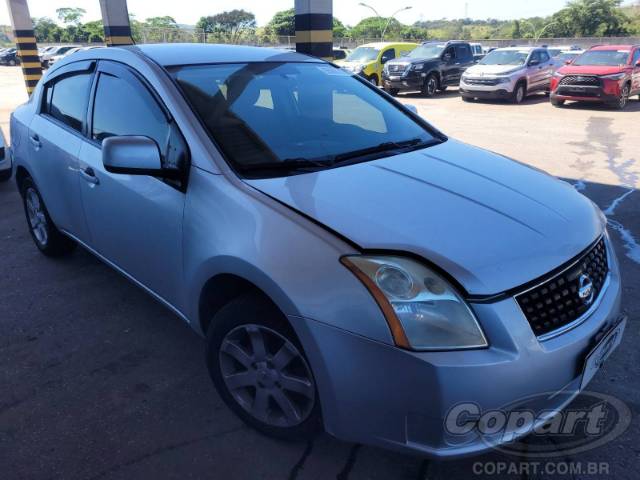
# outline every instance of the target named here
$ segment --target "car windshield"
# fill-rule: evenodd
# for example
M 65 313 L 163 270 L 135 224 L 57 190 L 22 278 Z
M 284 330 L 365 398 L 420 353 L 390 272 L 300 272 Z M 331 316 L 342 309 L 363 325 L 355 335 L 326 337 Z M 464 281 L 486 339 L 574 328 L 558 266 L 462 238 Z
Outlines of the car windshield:
M 259 63 L 172 67 L 171 73 L 214 140 L 235 169 L 246 176 L 280 176 L 364 161 L 432 145 L 443 140 L 375 90 L 338 68 L 322 63 L 294 63 L 265 62 Z
M 547 51 L 551 57 L 555 57 L 562 53 L 562 49 L 554 49 L 548 48 Z
M 529 54 L 529 51 L 507 50 L 495 50 L 486 55 L 479 63 L 483 65 L 520 65 L 524 64 Z
M 350 62 L 369 62 L 375 60 L 378 56 L 380 50 L 376 49 L 372 47 L 358 47 L 348 56 L 346 60 Z
M 407 57 L 414 58 L 423 58 L 427 59 L 440 57 L 446 45 L 442 44 L 429 44 L 425 45 L 422 45 L 414 49 Z
M 573 65 L 578 66 L 617 66 L 626 64 L 628 60 L 630 51 L 626 50 L 592 50 L 586 52 L 576 59 Z
M 579 54 L 578 52 L 570 53 L 566 52 L 568 53 L 563 53 L 557 56 L 556 58 L 558 62 L 565 62 L 570 60 L 574 60 Z

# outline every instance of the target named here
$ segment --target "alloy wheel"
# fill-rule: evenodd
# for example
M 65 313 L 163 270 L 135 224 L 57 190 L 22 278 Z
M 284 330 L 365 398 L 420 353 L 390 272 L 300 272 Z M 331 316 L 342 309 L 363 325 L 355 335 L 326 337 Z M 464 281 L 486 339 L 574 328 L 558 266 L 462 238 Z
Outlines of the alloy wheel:
M 435 77 L 431 76 L 427 81 L 426 90 L 427 90 L 427 94 L 428 96 L 432 96 L 436 93 L 437 87 L 437 81 Z
M 303 355 L 293 343 L 276 331 L 261 325 L 247 324 L 235 328 L 224 337 L 219 350 L 219 360 L 220 370 L 224 383 L 234 400 L 255 419 L 272 426 L 283 427 L 292 427 L 300 424 L 308 418 L 314 406 L 316 391 L 311 371 Z
M 619 100 L 619 108 L 621 109 L 625 108 L 628 102 L 630 94 L 630 90 L 628 85 L 625 85 L 622 90 Z
M 47 244 L 48 236 L 47 220 L 42 203 L 38 194 L 35 189 L 29 187 L 25 193 L 27 211 L 30 227 L 36 240 L 43 246 Z

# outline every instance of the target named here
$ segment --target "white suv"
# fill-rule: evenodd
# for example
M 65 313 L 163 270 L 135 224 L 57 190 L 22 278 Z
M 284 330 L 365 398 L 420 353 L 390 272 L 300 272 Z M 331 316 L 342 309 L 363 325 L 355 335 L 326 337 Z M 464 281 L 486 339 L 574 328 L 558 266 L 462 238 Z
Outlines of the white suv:
M 530 47 L 511 47 L 494 50 L 481 60 L 478 64 L 467 69 L 461 78 L 460 92 L 464 101 L 470 101 L 474 99 L 506 99 L 519 104 L 531 93 L 541 91 L 548 93 L 550 89 L 550 82 L 554 67 L 554 63 L 546 49 Z
M 6 142 L 3 135 L 1 128 L 0 131 L 0 182 L 6 181 L 11 177 L 12 169 L 12 165 Z

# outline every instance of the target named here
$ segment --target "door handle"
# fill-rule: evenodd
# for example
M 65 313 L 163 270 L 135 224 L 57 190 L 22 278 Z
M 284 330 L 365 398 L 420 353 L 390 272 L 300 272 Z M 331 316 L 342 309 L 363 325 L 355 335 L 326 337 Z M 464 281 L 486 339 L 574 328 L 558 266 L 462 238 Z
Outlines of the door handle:
M 79 172 L 82 178 L 89 183 L 95 185 L 99 184 L 99 180 L 94 171 L 92 167 L 88 167 L 84 168 L 80 168 Z
M 42 145 L 37 134 L 34 134 L 29 136 L 30 141 L 34 147 L 34 148 L 38 149 L 41 148 Z

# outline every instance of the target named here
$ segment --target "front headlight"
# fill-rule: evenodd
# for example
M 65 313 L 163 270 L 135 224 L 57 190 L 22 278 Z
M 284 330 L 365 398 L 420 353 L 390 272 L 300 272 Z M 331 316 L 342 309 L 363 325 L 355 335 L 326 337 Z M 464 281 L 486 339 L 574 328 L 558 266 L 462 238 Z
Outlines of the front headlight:
M 368 65 L 362 64 L 361 64 L 354 67 L 353 72 L 357 74 L 361 73 L 366 67 Z
M 564 77 L 564 74 L 560 73 L 557 71 L 556 70 L 553 74 L 553 77 L 557 78 L 561 78 Z
M 602 79 L 613 80 L 620 80 L 624 78 L 626 74 L 624 73 L 617 73 L 619 74 L 603 75 L 601 77 Z
M 497 77 L 497 80 L 499 84 L 505 83 L 509 83 L 511 81 L 510 77 Z
M 471 309 L 455 288 L 440 275 L 423 265 L 411 259 L 393 256 L 346 256 L 340 261 L 359 278 L 371 293 L 381 309 L 388 323 L 396 345 L 405 348 L 419 350 L 450 350 L 488 347 L 488 343 Z
M 412 66 L 412 70 L 416 71 L 420 71 L 423 70 L 424 66 L 424 64 L 415 64 Z

